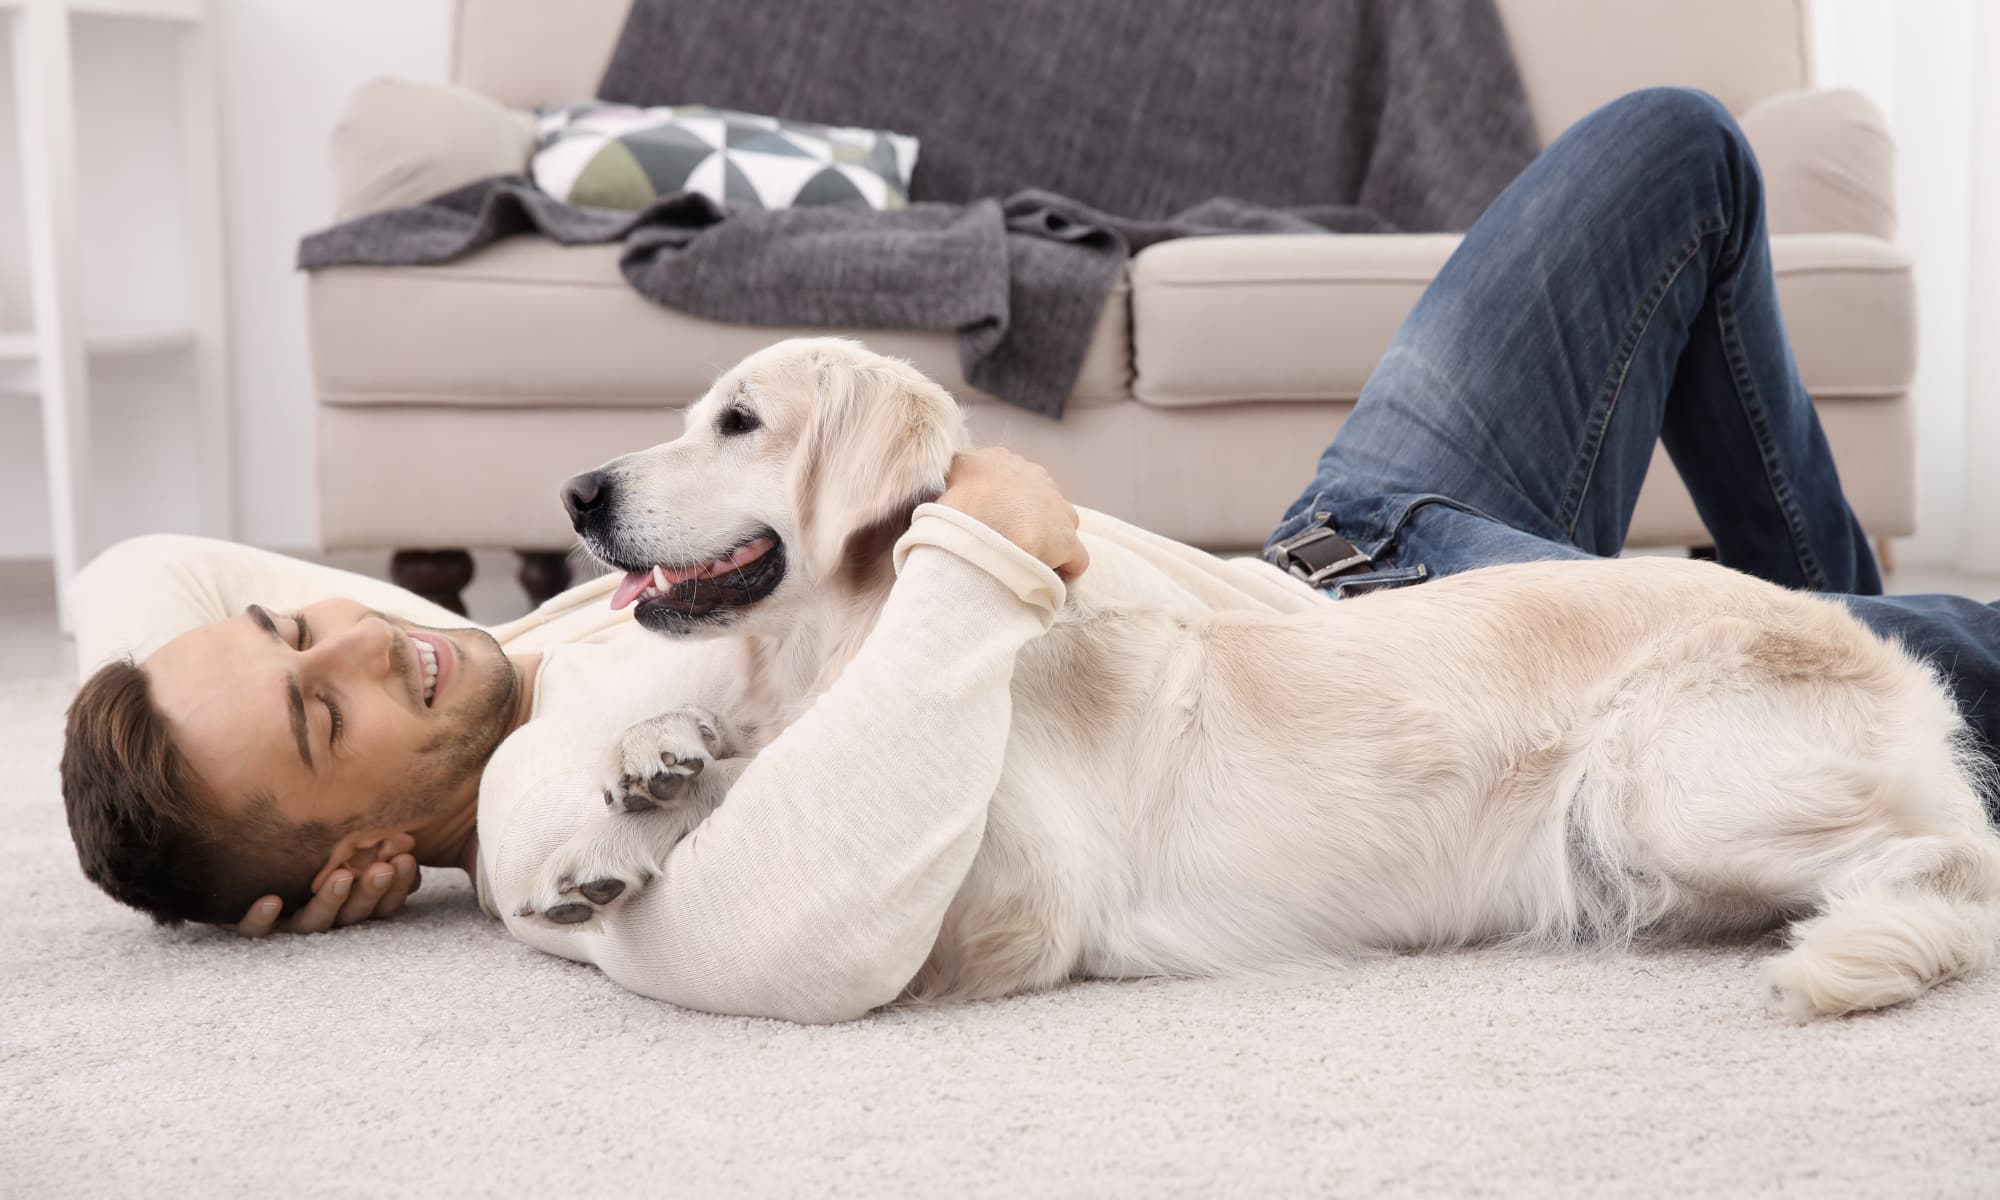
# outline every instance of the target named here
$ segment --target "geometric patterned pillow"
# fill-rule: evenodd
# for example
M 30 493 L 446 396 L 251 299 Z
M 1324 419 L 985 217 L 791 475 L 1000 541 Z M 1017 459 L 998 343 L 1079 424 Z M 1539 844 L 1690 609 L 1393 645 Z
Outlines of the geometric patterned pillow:
M 634 107 L 593 101 L 537 109 L 537 149 L 530 166 L 534 182 L 546 193 L 576 206 L 640 210 L 658 198 L 680 191 L 697 191 L 726 206 L 762 209 L 862 201 L 877 209 L 901 208 L 908 203 L 909 181 L 918 154 L 918 139 L 890 132 L 825 126 L 701 106 Z

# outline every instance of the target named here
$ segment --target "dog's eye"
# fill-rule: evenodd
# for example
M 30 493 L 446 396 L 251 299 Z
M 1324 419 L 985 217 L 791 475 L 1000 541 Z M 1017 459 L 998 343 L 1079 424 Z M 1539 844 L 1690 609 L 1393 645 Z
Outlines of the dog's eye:
M 761 423 L 752 411 L 739 406 L 731 406 L 721 414 L 717 426 L 719 434 L 726 437 L 749 433 L 761 427 Z

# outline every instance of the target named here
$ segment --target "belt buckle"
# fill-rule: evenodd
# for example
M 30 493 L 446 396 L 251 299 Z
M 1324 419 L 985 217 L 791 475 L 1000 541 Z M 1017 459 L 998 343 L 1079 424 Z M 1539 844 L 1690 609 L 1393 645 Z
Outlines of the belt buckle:
M 1274 548 L 1281 564 L 1289 573 L 1315 587 L 1322 586 L 1329 580 L 1359 568 L 1373 566 L 1372 556 L 1360 550 L 1328 526 L 1321 525 L 1278 543 Z M 1315 561 L 1323 556 L 1328 557 L 1330 561 Z

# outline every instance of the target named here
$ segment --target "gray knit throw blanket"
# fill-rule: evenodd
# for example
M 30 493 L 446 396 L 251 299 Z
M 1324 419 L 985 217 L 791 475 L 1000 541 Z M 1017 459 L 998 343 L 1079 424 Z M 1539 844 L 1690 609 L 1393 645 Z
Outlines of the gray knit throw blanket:
M 845 205 L 765 211 L 727 210 L 691 192 L 668 197 L 637 214 L 568 207 L 513 176 L 483 180 L 420 205 L 363 216 L 303 239 L 299 266 L 442 264 L 512 234 L 539 233 L 566 245 L 622 241 L 622 273 L 648 299 L 708 319 L 753 325 L 957 330 L 965 376 L 972 385 L 1037 413 L 1060 416 L 1105 301 L 1130 256 L 1163 239 L 1219 233 L 1415 232 L 1465 229 L 1536 154 L 1540 144 L 1493 0 L 958 0 L 825 6 L 786 0 L 636 0 L 599 91 L 603 99 L 635 104 L 700 103 L 823 123 L 897 129 L 922 139 L 910 207 L 885 212 Z

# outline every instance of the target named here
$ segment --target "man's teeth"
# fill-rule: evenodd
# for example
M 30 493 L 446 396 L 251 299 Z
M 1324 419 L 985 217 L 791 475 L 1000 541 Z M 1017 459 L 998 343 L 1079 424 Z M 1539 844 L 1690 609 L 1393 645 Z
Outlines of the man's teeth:
M 423 699 L 427 705 L 434 699 L 438 674 L 437 652 L 429 643 L 411 636 L 410 640 L 416 648 L 423 679 Z

